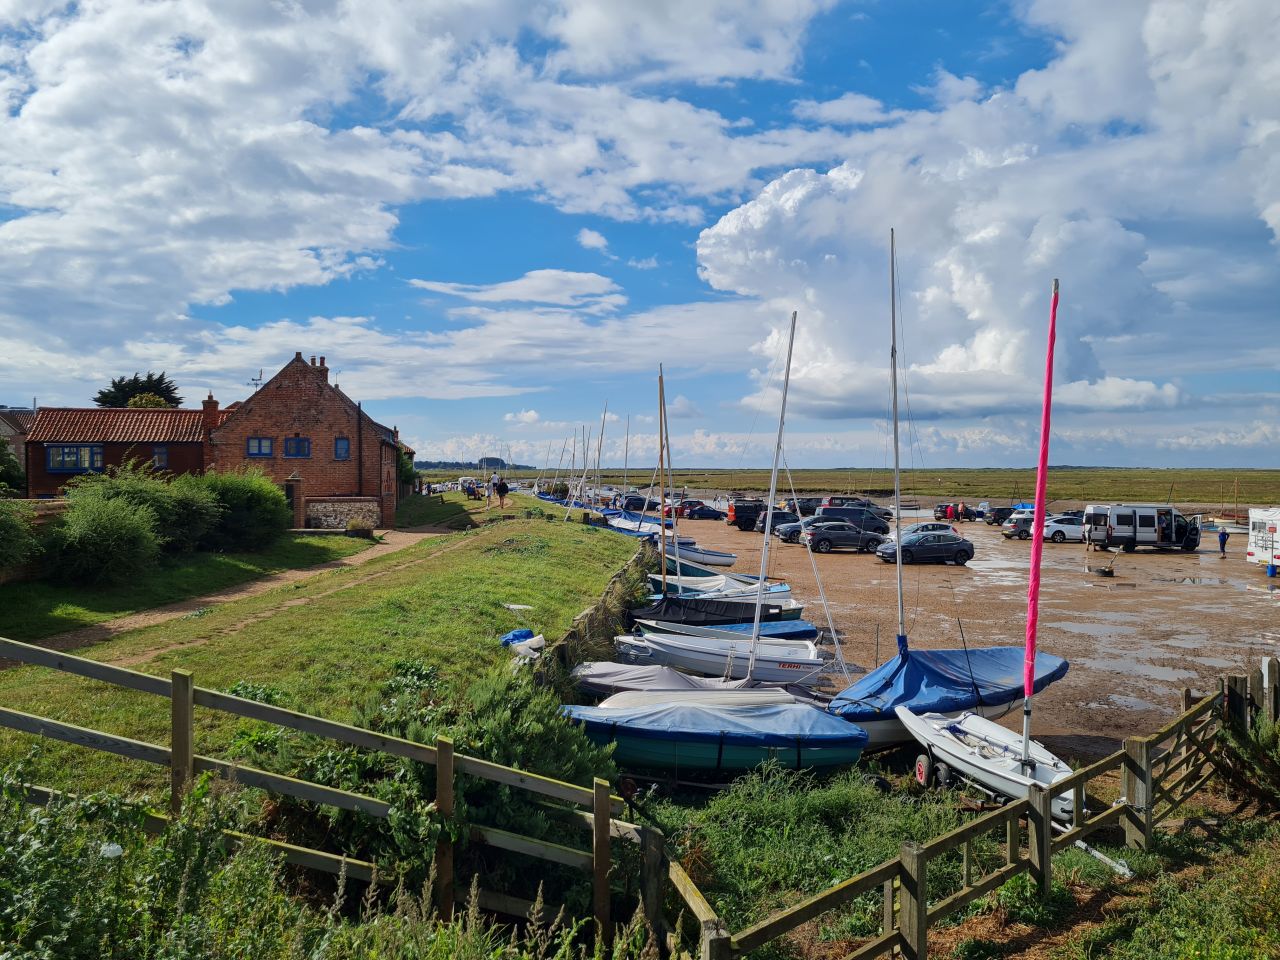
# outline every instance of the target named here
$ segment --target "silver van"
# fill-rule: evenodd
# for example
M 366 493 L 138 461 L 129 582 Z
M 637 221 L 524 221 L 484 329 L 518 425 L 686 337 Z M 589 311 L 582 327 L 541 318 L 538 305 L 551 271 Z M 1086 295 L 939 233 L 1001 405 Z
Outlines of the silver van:
M 1164 550 L 1179 549 L 1190 552 L 1199 548 L 1201 536 L 1200 516 L 1185 516 L 1171 504 L 1111 504 L 1107 505 L 1088 505 L 1084 517 L 1086 542 L 1099 549 L 1119 548 L 1125 552 L 1131 552 L 1140 546 Z

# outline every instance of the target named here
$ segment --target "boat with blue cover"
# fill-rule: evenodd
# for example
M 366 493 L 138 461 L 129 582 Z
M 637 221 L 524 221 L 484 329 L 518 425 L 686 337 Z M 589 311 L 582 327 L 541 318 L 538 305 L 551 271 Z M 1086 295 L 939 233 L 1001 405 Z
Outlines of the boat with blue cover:
M 747 771 L 771 760 L 791 770 L 856 764 L 868 739 L 864 730 L 812 706 L 800 703 L 739 706 L 710 706 L 693 703 L 660 703 L 630 708 L 564 706 L 563 714 L 582 725 L 588 737 L 597 744 L 616 743 L 614 760 L 625 767 L 672 770 Z
M 750 637 L 754 626 L 753 622 L 720 624 L 715 626 L 651 620 L 636 620 L 636 626 L 640 633 L 661 633 L 716 637 Z M 759 626 L 759 636 L 766 639 L 815 640 L 819 635 L 818 627 L 808 621 L 802 619 L 762 622 Z

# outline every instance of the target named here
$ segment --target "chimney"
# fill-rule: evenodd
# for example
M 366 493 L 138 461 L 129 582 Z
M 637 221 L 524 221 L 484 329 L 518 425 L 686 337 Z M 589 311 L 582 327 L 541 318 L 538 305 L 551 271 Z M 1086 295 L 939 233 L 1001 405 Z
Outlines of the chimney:
M 310 365 L 314 367 L 315 365 L 316 367 L 316 361 L 317 359 L 315 355 L 310 356 Z
M 303 356 L 301 351 L 296 351 L 295 354 L 295 359 L 298 360 L 302 360 Z
M 319 362 L 318 367 L 322 372 L 324 380 L 328 383 L 329 374 L 329 370 L 326 365 L 325 358 L 323 355 L 319 357 Z
M 218 426 L 218 421 L 219 403 L 213 396 L 210 390 L 208 397 L 202 403 L 202 409 L 203 413 L 202 420 L 203 428 L 206 435 Z

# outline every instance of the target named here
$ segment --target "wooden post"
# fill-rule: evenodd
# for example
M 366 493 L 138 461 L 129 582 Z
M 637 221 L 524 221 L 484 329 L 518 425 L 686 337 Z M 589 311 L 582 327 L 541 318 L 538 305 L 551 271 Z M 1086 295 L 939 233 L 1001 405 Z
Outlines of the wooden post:
M 895 879 L 892 877 L 883 883 L 883 903 L 882 934 L 889 934 L 895 927 Z
M 435 856 L 436 890 L 437 911 L 442 919 L 447 921 L 452 918 L 455 900 L 454 845 L 450 833 L 454 826 L 452 822 L 455 810 L 454 757 L 452 739 L 438 735 L 436 742 L 436 809 L 442 820 L 442 831 L 437 841 Z
M 962 887 L 967 889 L 972 883 L 972 845 L 970 839 L 966 839 L 963 844 L 962 853 L 962 874 L 963 880 Z
M 899 925 L 903 941 L 903 956 L 910 960 L 925 960 L 928 952 L 928 896 L 927 873 L 928 859 L 922 846 L 913 842 L 905 842 L 900 849 L 901 875 Z
M 665 923 L 663 915 L 668 873 L 663 834 L 659 831 L 651 828 L 641 828 L 641 898 L 646 919 L 657 943 L 664 943 Z
M 611 792 L 608 782 L 600 778 L 594 778 L 593 828 L 593 912 L 597 927 L 597 939 L 607 947 L 612 941 L 609 882 L 610 854 Z
M 1239 731 L 1244 731 L 1248 729 L 1247 677 L 1242 676 L 1227 676 L 1226 681 L 1226 718 L 1229 724 Z
M 1020 847 L 1019 822 L 1018 817 L 1010 817 L 1006 822 L 1006 864 L 1013 864 L 1017 861 Z
M 1251 721 L 1254 716 L 1265 715 L 1265 706 L 1266 694 L 1264 690 L 1266 679 L 1261 665 L 1253 670 L 1248 674 L 1248 708 Z
M 1264 657 L 1262 665 L 1262 671 L 1265 682 L 1265 695 L 1263 699 L 1263 707 L 1264 715 L 1269 722 L 1274 723 L 1280 721 L 1280 660 L 1272 657 Z
M 1036 882 L 1042 899 L 1047 899 L 1051 890 L 1052 818 L 1051 820 L 1052 796 L 1050 790 L 1037 786 L 1031 786 L 1029 798 L 1031 804 L 1028 816 L 1028 842 L 1031 873 Z
M 1144 849 L 1148 847 L 1151 835 L 1152 824 L 1150 740 L 1146 738 L 1128 738 L 1123 742 L 1126 755 L 1123 768 L 1122 787 L 1127 806 L 1123 819 L 1126 844 Z
M 193 695 L 194 687 L 191 671 L 175 669 L 171 671 L 171 742 L 170 746 L 171 786 L 170 808 L 175 816 L 180 814 L 185 794 L 189 789 L 194 773 L 194 743 L 193 722 L 194 704 Z
M 703 921 L 700 934 L 700 943 L 699 960 L 728 960 L 733 954 L 731 937 L 727 929 L 719 919 Z

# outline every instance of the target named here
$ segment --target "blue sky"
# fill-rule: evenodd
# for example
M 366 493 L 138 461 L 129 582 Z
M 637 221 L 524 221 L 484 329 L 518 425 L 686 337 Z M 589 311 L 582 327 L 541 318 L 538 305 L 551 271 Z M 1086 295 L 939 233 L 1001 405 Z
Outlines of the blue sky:
M 536 464 L 609 405 L 605 459 L 621 462 L 625 417 L 632 416 L 633 456 L 653 456 L 657 363 L 665 364 L 677 465 L 730 466 L 767 463 L 778 402 L 778 368 L 789 311 L 800 314 L 786 449 L 792 466 L 882 465 L 887 457 L 887 235 L 898 229 L 905 361 L 918 465 L 1026 465 L 1033 461 L 1050 279 L 1062 278 L 1052 460 L 1082 464 L 1280 466 L 1280 353 L 1276 232 L 1280 227 L 1279 10 L 1264 0 L 926 2 L 477 0 L 469 5 L 382 0 L 278 6 L 254 2 L 0 2 L 0 403 L 84 404 L 111 375 L 164 368 L 192 402 L 209 390 L 229 403 L 299 350 L 327 356 L 336 381 L 429 458 L 464 459 L 506 451 Z

